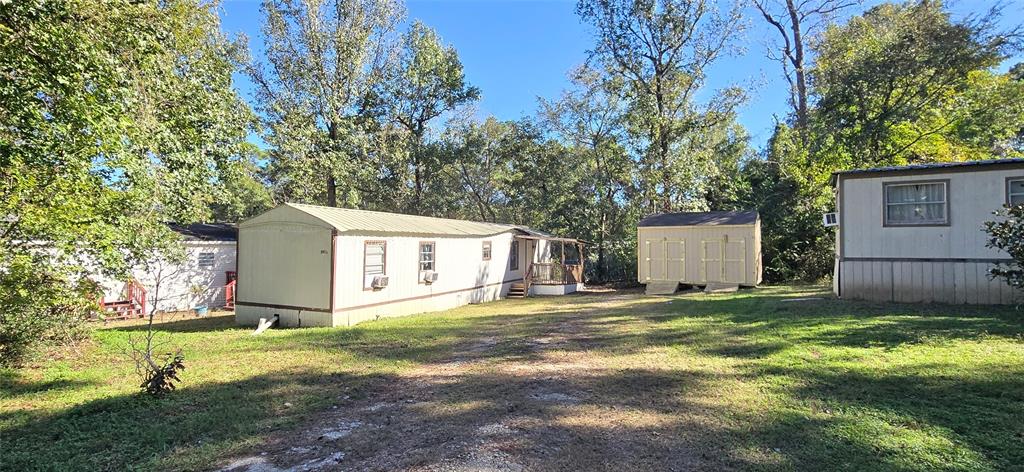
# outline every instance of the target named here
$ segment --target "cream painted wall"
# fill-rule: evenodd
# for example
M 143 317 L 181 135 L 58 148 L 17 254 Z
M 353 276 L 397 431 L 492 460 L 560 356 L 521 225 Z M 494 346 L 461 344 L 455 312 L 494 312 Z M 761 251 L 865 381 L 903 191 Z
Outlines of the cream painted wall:
M 994 219 L 992 212 L 1002 207 L 1006 200 L 1006 177 L 1024 176 L 1024 170 L 994 170 L 940 173 L 921 175 L 880 176 L 867 178 L 841 178 L 842 207 L 840 211 L 842 240 L 839 246 L 843 257 L 936 258 L 1004 258 L 1008 256 L 985 246 L 986 236 L 982 229 L 983 223 Z M 883 184 L 890 182 L 909 182 L 948 179 L 949 226 L 925 227 L 883 227 Z
M 282 222 L 266 222 L 239 226 L 238 303 L 268 304 L 330 310 L 331 229 L 313 225 Z M 237 311 L 245 312 L 249 307 L 239 306 Z
M 753 225 L 729 226 L 638 227 L 638 282 L 643 283 L 672 281 L 694 284 L 703 284 L 709 282 L 729 282 L 744 285 L 758 285 L 761 281 L 760 224 Z M 726 251 L 725 260 L 726 278 L 722 280 L 721 250 L 723 245 Z M 709 253 L 705 259 L 705 250 Z
M 1006 178 L 1024 176 L 1024 169 L 1004 169 L 982 170 L 971 169 L 967 171 L 888 176 L 881 174 L 877 176 L 839 179 L 838 207 L 840 214 L 839 236 L 836 242 L 837 261 L 833 291 L 844 298 L 902 302 L 932 302 L 965 304 L 1006 304 L 1019 302 L 1024 295 L 1016 292 L 1000 279 L 991 280 L 986 273 L 993 264 L 989 260 L 1009 258 L 1007 254 L 985 247 L 987 237 L 982 228 L 984 223 L 996 219 L 993 213 L 1006 203 Z M 948 179 L 948 226 L 908 227 L 883 227 L 883 184 L 892 182 L 935 181 Z
M 510 271 L 508 258 L 513 238 L 511 232 L 488 237 L 384 237 L 339 235 L 336 242 L 336 258 L 335 312 L 333 325 L 349 325 L 369 319 L 448 309 L 462 304 L 494 300 L 507 293 L 510 282 L 522 279 L 526 270 L 527 242 L 517 241 L 520 246 L 520 263 L 518 269 Z M 389 279 L 388 287 L 377 290 L 368 290 L 363 288 L 363 266 L 364 246 L 367 241 L 385 241 L 387 245 L 386 256 L 386 274 Z M 428 241 L 435 242 L 435 270 L 439 279 L 431 284 L 421 283 L 419 273 L 419 243 Z M 483 241 L 491 241 L 491 261 L 482 260 Z

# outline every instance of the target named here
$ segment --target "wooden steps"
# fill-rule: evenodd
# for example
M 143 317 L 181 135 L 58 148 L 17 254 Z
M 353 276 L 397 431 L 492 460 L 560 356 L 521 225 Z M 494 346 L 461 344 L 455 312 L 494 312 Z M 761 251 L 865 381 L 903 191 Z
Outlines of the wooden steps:
M 103 303 L 103 308 L 107 314 L 106 319 L 117 319 L 140 318 L 144 316 L 143 308 L 137 303 L 131 300 L 118 300 L 120 301 L 106 302 Z
M 146 289 L 136 279 L 129 279 L 126 283 L 122 295 L 124 299 L 108 302 L 101 297 L 98 301 L 103 311 L 108 314 L 105 319 L 143 318 L 146 314 Z
M 507 296 L 507 298 L 527 298 L 527 289 L 525 283 L 513 283 L 511 286 Z

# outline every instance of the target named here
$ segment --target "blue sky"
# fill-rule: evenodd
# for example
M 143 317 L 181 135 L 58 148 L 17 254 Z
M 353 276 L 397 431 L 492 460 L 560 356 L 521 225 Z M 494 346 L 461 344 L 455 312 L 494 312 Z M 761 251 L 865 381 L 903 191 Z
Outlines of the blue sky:
M 585 61 L 593 41 L 587 26 L 581 23 L 575 13 L 575 0 L 407 0 L 408 19 L 418 19 L 438 31 L 441 37 L 457 49 L 464 66 L 468 81 L 482 90 L 482 99 L 478 107 L 482 114 L 492 114 L 501 119 L 515 119 L 535 112 L 538 97 L 555 98 L 568 84 L 565 73 Z M 780 73 L 778 64 L 765 58 L 765 44 L 771 33 L 751 10 L 747 16 L 750 27 L 742 40 L 745 54 L 723 59 L 709 71 L 709 87 L 713 89 L 737 84 L 749 88 L 750 99 L 740 111 L 740 121 L 750 132 L 754 145 L 760 147 L 770 136 L 774 117 L 786 114 L 787 86 Z M 253 54 L 261 53 L 259 0 L 226 0 L 222 7 L 223 28 L 230 34 L 244 33 L 248 36 Z M 986 10 L 995 2 L 979 0 L 963 0 L 950 6 L 956 17 Z M 1024 1 L 1007 2 L 1003 20 L 1007 27 L 1024 16 Z M 247 97 L 252 87 L 244 77 L 239 77 L 238 86 Z M 1019 55 L 1004 64 L 1004 69 L 1024 58 Z M 878 3 L 868 0 L 865 5 Z

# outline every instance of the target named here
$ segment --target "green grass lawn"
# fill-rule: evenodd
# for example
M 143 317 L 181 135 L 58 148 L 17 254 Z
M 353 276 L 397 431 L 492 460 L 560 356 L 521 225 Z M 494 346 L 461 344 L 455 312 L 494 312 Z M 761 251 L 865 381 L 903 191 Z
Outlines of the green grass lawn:
M 509 300 L 436 313 L 365 323 L 352 328 L 271 330 L 256 338 L 226 315 L 159 324 L 165 340 L 185 350 L 187 367 L 179 390 L 159 400 L 141 396 L 125 347 L 130 337 L 143 335 L 138 325 L 98 328 L 89 344 L 18 370 L 0 371 L 0 470 L 209 469 L 314 424 L 322 414 L 369 403 L 415 374 L 456 359 L 462 370 L 433 386 L 417 421 L 445 421 L 447 436 L 470 435 L 481 422 L 513 421 L 519 436 L 501 449 L 527 468 L 649 469 L 858 470 L 1024 470 L 1024 312 L 1011 308 L 873 304 L 832 300 L 783 301 L 800 297 L 828 297 L 821 287 L 770 287 L 731 294 L 647 297 L 637 294 L 603 294 Z M 348 447 L 363 447 L 352 462 L 388 452 L 384 434 L 396 442 L 402 431 L 353 434 Z M 530 402 L 539 387 L 565 392 L 574 401 L 548 408 Z M 410 440 L 429 462 L 445 440 L 419 432 Z

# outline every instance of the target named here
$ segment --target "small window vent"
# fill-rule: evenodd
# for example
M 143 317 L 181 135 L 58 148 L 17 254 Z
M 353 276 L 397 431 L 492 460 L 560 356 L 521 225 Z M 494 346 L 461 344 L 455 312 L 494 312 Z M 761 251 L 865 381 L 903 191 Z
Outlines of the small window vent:
M 215 255 L 211 252 L 203 252 L 198 254 L 198 266 L 201 268 L 212 268 L 214 265 Z
M 838 221 L 838 217 L 836 212 L 831 212 L 827 213 L 824 213 L 823 218 L 823 223 L 825 227 L 835 227 L 839 225 Z

